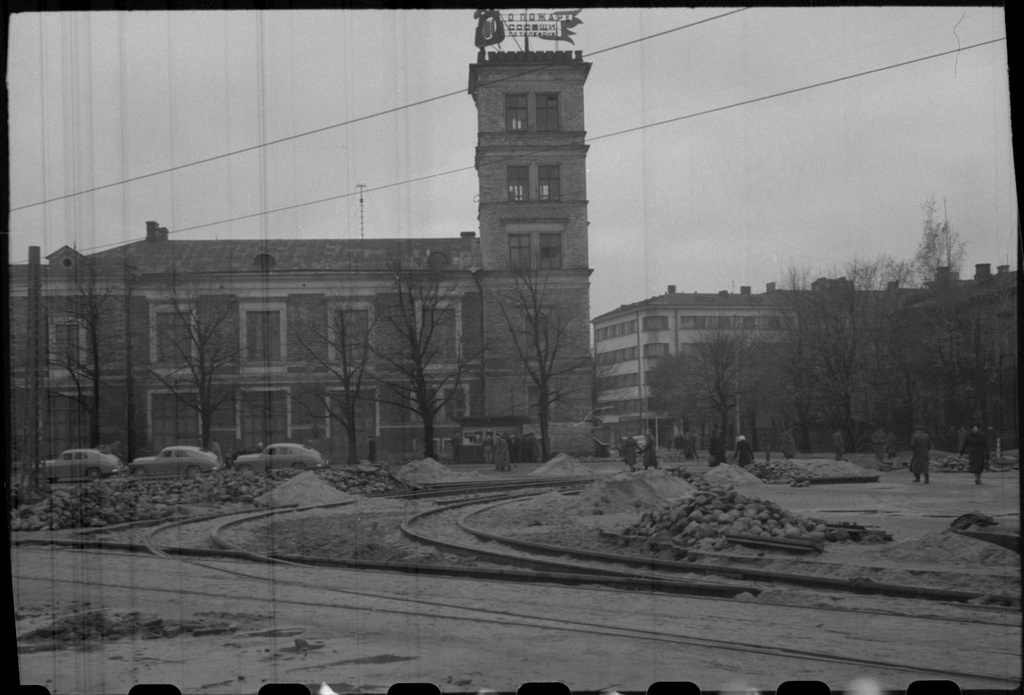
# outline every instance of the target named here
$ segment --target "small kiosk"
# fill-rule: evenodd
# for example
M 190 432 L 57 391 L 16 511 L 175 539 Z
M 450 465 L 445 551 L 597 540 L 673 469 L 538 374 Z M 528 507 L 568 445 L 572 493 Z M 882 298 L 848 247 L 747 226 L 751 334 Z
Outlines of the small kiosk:
M 524 434 L 524 426 L 532 422 L 527 418 L 516 416 L 497 416 L 495 417 L 466 417 L 458 420 L 462 437 L 459 458 L 460 463 L 472 463 L 479 464 L 484 463 L 483 442 L 488 432 L 499 434 L 513 434 L 521 439 Z

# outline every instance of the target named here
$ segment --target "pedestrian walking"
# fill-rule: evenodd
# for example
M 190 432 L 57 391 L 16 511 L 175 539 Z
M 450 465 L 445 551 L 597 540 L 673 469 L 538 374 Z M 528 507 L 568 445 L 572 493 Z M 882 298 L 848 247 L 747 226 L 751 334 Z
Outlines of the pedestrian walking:
M 711 435 L 709 439 L 709 466 L 714 467 L 726 461 L 726 456 L 723 438 L 716 429 Z
M 843 455 L 845 452 L 845 444 L 842 430 L 837 430 L 833 435 L 833 442 L 835 453 L 835 460 L 838 461 L 843 460 Z
M 965 433 L 962 444 L 958 453 L 961 458 L 967 451 L 969 470 L 974 474 L 976 486 L 981 484 L 981 474 L 983 470 L 987 470 L 990 456 L 987 439 L 976 422 L 969 433 Z
M 881 427 L 873 433 L 871 439 L 873 448 L 877 459 L 879 463 L 884 463 L 886 439 L 886 434 L 884 428 Z
M 643 452 L 643 461 L 644 469 L 658 467 L 657 454 L 657 444 L 652 432 L 648 431 L 646 435 L 646 441 Z
M 887 458 L 891 461 L 895 458 L 897 451 L 897 447 L 898 441 L 896 436 L 891 430 L 887 430 L 885 444 L 885 453 Z
M 795 457 L 796 453 L 796 443 L 790 430 L 786 428 L 779 437 L 778 447 L 785 459 L 791 459 Z
M 926 432 L 925 434 L 923 425 L 917 425 L 914 434 L 911 438 L 910 445 L 912 452 L 912 457 L 910 467 L 911 471 L 914 475 L 914 482 L 919 482 L 923 474 L 925 484 L 929 483 L 929 453 L 931 446 L 931 438 Z
M 743 435 L 737 437 L 735 452 L 732 461 L 738 461 L 739 467 L 745 467 L 751 464 L 753 460 L 753 451 L 750 444 Z
M 377 454 L 377 442 L 374 436 L 372 434 L 368 436 L 368 441 L 367 445 L 368 449 L 368 459 L 371 464 L 376 462 Z
M 494 451 L 494 459 L 497 471 L 511 471 L 508 441 L 506 435 L 500 434 L 495 438 Z
M 632 435 L 628 435 L 623 439 L 622 452 L 624 461 L 630 471 L 636 471 L 637 455 L 637 443 L 635 439 Z

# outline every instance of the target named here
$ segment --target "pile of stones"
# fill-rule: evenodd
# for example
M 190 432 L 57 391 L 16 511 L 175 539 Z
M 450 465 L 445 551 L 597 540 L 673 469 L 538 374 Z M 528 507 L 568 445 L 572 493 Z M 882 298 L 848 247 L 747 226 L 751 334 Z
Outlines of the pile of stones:
M 239 473 L 229 470 L 202 475 L 195 479 L 180 478 L 160 479 L 116 478 L 48 489 L 40 501 L 19 503 L 11 512 L 11 531 L 34 531 L 76 528 L 96 528 L 130 522 L 153 521 L 192 513 L 182 505 L 239 503 L 252 504 L 254 499 L 271 491 L 281 482 L 296 475 L 299 471 L 289 470 L 269 471 L 265 474 Z M 348 469 L 315 471 L 318 475 L 337 489 L 355 494 L 374 494 L 408 487 L 391 474 L 371 466 L 358 466 Z
M 785 460 L 778 461 L 755 461 L 747 466 L 746 470 L 754 474 L 765 483 L 770 484 L 790 485 L 796 487 L 802 487 L 809 486 L 811 477 L 807 470 L 803 468 L 798 464 Z
M 650 542 L 723 551 L 733 545 L 724 535 L 730 532 L 768 538 L 829 540 L 826 525 L 822 521 L 797 517 L 774 502 L 747 497 L 727 488 L 712 486 L 700 490 L 693 496 L 661 509 L 644 513 L 639 521 L 623 531 L 623 535 L 639 537 Z

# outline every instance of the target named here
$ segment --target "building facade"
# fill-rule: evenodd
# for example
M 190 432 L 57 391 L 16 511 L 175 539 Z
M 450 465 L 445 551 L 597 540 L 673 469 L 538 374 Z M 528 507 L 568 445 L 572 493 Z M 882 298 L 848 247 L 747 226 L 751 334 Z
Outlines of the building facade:
M 442 405 L 435 416 L 434 449 L 444 458 L 456 431 L 476 440 L 490 427 L 540 432 L 539 403 L 547 411 L 551 451 L 589 452 L 589 429 L 575 426 L 590 406 L 589 284 L 583 94 L 589 67 L 579 52 L 481 53 L 470 67 L 469 90 L 478 112 L 479 231 L 441 238 L 206 241 L 177 240 L 155 222 L 148 222 L 145 239 L 88 255 L 63 247 L 39 267 L 42 300 L 30 317 L 30 267 L 11 266 L 12 422 L 16 448 L 26 452 L 30 421 L 42 419 L 41 455 L 52 456 L 67 448 L 120 442 L 132 458 L 173 443 L 218 443 L 224 452 L 280 441 L 309 443 L 334 462 L 348 459 L 352 442 L 336 413 L 357 374 L 363 379 L 356 409 L 342 417 L 355 424 L 357 457 L 366 457 L 367 436 L 374 434 L 382 457 L 411 458 L 423 453 L 424 427 L 414 410 L 401 405 L 422 391 Z M 426 362 L 423 382 L 399 394 L 385 388 L 386 375 Z M 33 325 L 44 335 L 37 370 L 29 359 Z M 402 357 L 412 334 L 429 344 L 416 359 Z M 405 300 L 412 320 L 406 335 L 394 318 Z M 33 414 L 32 380 L 38 380 L 42 413 Z

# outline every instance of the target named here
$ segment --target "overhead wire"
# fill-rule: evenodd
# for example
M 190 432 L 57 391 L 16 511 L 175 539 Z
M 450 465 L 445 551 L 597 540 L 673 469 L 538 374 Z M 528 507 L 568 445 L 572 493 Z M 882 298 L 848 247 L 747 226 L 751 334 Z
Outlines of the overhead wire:
M 263 142 L 262 143 L 132 177 L 32 203 L 10 208 L 10 212 L 26 209 L 142 180 L 264 148 L 395 113 L 444 99 L 464 94 L 465 89 L 460 89 L 388 109 L 349 119 L 342 122 Z M 743 8 L 677 27 L 647 37 L 643 37 L 585 54 L 588 57 L 618 49 L 732 15 L 750 8 Z M 493 83 L 517 79 L 543 69 L 536 66 L 498 79 Z
M 888 65 L 806 85 L 684 115 L 588 138 L 583 142 L 586 144 L 676 122 L 786 96 L 837 83 L 899 68 L 1004 41 L 1005 36 L 990 40 Z M 360 193 L 350 192 L 315 200 L 173 230 L 173 234 L 183 233 L 308 206 L 354 197 Z M 476 164 L 403 180 L 364 189 L 363 193 L 378 191 L 469 171 L 476 169 Z M 567 147 L 579 147 L 574 144 L 536 149 L 484 165 L 494 166 L 540 154 L 554 152 Z M 116 242 L 84 249 L 93 251 L 119 245 L 124 242 Z

